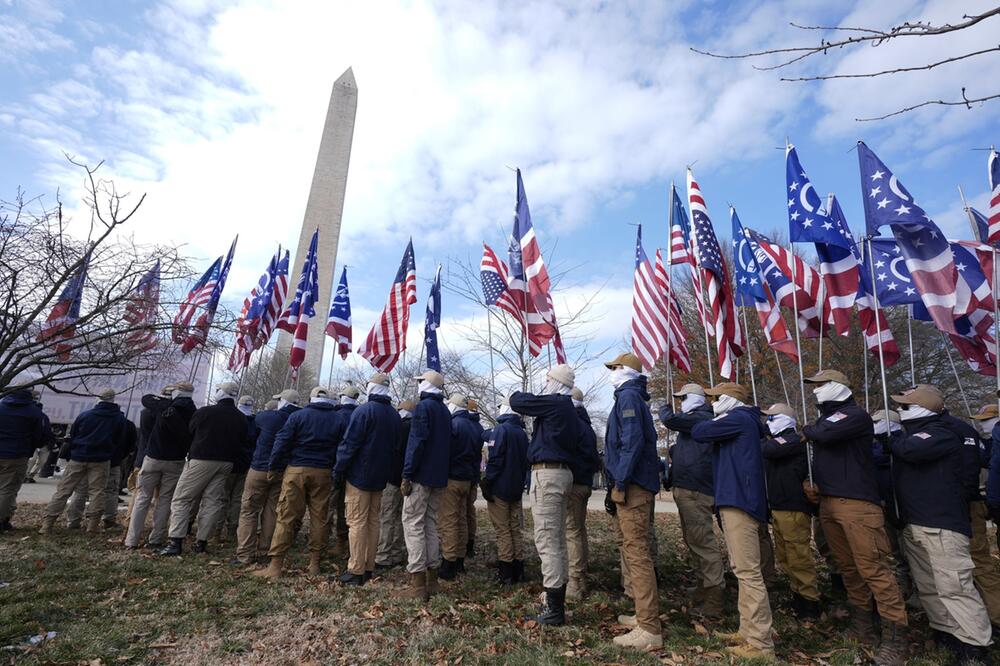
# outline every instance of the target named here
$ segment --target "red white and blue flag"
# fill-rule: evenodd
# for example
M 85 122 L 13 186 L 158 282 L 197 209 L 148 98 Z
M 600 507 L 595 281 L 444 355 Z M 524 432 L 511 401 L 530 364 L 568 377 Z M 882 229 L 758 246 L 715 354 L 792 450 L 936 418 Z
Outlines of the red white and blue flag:
M 695 258 L 707 291 L 706 316 L 711 308 L 711 323 L 715 333 L 720 375 L 731 381 L 735 378 L 735 358 L 742 355 L 744 342 L 742 330 L 737 321 L 736 307 L 729 272 L 722 257 L 722 251 L 714 232 L 705 201 L 691 170 L 687 169 L 687 185 L 692 221 L 692 237 Z
M 823 291 L 822 278 L 818 272 L 801 258 L 753 229 L 746 229 L 761 275 L 766 281 L 774 297 L 780 306 L 793 311 L 797 309 L 800 335 L 809 338 L 815 338 L 821 335 L 828 335 L 831 327 L 823 323 Z
M 76 324 L 80 317 L 84 285 L 86 280 L 90 258 L 90 251 L 88 250 L 77 269 L 65 284 L 49 315 L 43 324 L 37 336 L 37 341 L 41 342 L 55 339 L 57 341 L 55 346 L 59 359 L 65 362 L 69 357 L 70 345 L 66 343 L 76 335 Z
M 687 334 L 681 318 L 681 310 L 661 252 L 658 248 L 656 254 L 654 274 L 657 285 L 669 312 L 668 316 L 670 341 L 670 353 L 669 362 L 684 372 L 691 373 L 690 355 L 686 343 Z
M 395 366 L 406 346 L 406 335 L 408 328 L 410 306 L 416 302 L 416 283 L 415 260 L 411 239 L 405 251 L 381 316 L 369 332 L 358 353 L 374 367 L 382 372 L 387 373 Z
M 480 270 L 480 275 L 485 304 L 488 306 L 495 305 L 512 315 L 518 322 L 522 330 L 526 332 L 526 324 L 523 310 L 518 299 L 510 288 L 510 274 L 506 263 L 499 259 L 493 250 L 484 242 Z
M 673 216 L 670 240 L 669 265 L 687 264 L 690 268 L 691 277 L 697 311 L 700 320 L 706 329 L 710 328 L 705 312 L 701 281 L 695 258 L 687 212 L 675 188 L 671 186 L 671 205 L 673 209 Z
M 634 271 L 631 328 L 631 342 L 633 351 L 646 369 L 652 369 L 667 350 L 670 333 L 669 310 L 641 241 L 641 225 L 638 226 L 634 259 Z
M 229 369 L 237 373 L 249 365 L 251 352 L 263 345 L 258 343 L 260 339 L 260 329 L 269 306 L 273 298 L 281 252 L 280 246 L 277 253 L 273 255 L 266 270 L 262 275 L 248 297 L 244 299 L 243 307 L 237 322 L 237 335 L 229 361 Z
M 219 256 L 191 288 L 186 298 L 180 305 L 179 310 L 173 321 L 171 337 L 176 344 L 183 344 L 188 334 L 189 327 L 194 316 L 198 309 L 206 305 L 210 300 L 214 291 L 219 275 L 223 258 Z
M 268 343 L 284 310 L 288 294 L 290 257 L 290 251 L 286 250 L 277 265 L 274 280 L 274 286 L 269 303 L 261 316 L 261 321 L 258 328 L 254 348 L 261 348 Z
M 989 206 L 987 210 L 988 234 L 986 241 L 989 245 L 996 246 L 1000 241 L 1000 154 L 995 150 L 991 150 L 988 159 L 988 174 L 990 186 L 990 195 Z
M 207 300 L 203 301 L 204 307 L 194 326 L 189 328 L 181 344 L 181 351 L 186 354 L 198 346 L 204 346 L 207 340 L 209 331 L 215 316 L 218 306 L 231 266 L 238 238 L 238 234 L 232 242 L 229 250 L 224 260 L 221 258 L 216 261 L 221 263 L 217 273 L 213 273 L 208 282 L 212 288 Z M 201 296 L 207 289 L 206 284 L 199 293 L 199 301 Z
M 291 332 L 293 336 L 289 362 L 293 370 L 293 377 L 297 375 L 298 370 L 305 358 L 308 335 L 308 322 L 316 315 L 315 304 L 318 293 L 318 268 L 317 263 L 318 229 L 313 234 L 297 287 L 295 298 L 283 314 L 277 325 L 284 330 Z
M 293 334 L 295 333 L 302 308 L 303 295 L 310 289 L 310 280 L 311 272 L 315 263 L 316 250 L 318 242 L 318 227 L 312 236 L 307 254 L 303 261 L 295 295 L 282 312 L 276 324 L 277 328 Z
M 342 270 L 342 274 L 338 285 L 331 303 L 325 333 L 337 341 L 337 351 L 344 360 L 350 352 L 352 344 L 352 329 L 350 300 L 346 270 L 346 265 Z
M 160 263 L 158 259 L 154 266 L 141 277 L 132 296 L 128 300 L 123 318 L 125 322 L 129 327 L 129 331 L 125 338 L 125 343 L 128 349 L 135 353 L 141 353 L 149 351 L 157 346 L 156 325 L 160 291 Z

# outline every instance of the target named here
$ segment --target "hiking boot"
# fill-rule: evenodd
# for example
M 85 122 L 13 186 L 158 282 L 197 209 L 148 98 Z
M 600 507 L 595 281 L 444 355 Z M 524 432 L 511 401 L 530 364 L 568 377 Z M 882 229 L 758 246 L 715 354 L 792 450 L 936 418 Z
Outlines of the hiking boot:
M 706 589 L 700 582 L 698 585 L 685 588 L 685 592 L 690 599 L 690 606 L 695 607 L 699 606 L 704 602 Z
M 958 659 L 959 666 L 971 666 L 972 664 L 989 666 L 993 664 L 987 647 L 977 646 L 964 643 L 960 643 L 961 648 L 961 653 Z
M 194 548 L 194 552 L 198 554 L 207 554 L 207 540 L 196 540 Z
M 775 653 L 773 649 L 763 649 L 757 648 L 746 643 L 725 648 L 726 652 L 735 657 L 750 660 L 762 660 L 770 662 L 774 662 L 776 659 Z
M 49 516 L 44 516 L 39 531 L 39 535 L 49 535 L 52 533 L 54 525 L 56 521 L 57 517 Z
M 408 587 L 396 593 L 396 597 L 402 599 L 414 599 L 426 602 L 429 598 L 425 572 L 409 573 L 410 579 Z
M 102 525 L 105 530 L 111 530 L 119 528 L 120 526 L 116 520 L 112 519 L 103 519 Z
M 167 546 L 158 552 L 158 555 L 163 556 L 178 556 L 182 555 L 183 545 L 183 539 L 179 538 L 169 538 Z
M 466 571 L 464 564 L 465 558 L 458 558 L 456 561 L 456 573 L 465 573 Z
M 12 531 L 15 529 L 9 520 L 4 520 L 6 521 L 0 522 L 0 532 Z
M 310 558 L 307 570 L 307 575 L 312 576 L 319 576 L 321 572 L 320 571 L 320 553 L 310 553 Z
M 613 638 L 613 644 L 623 647 L 629 647 L 644 650 L 650 650 L 662 648 L 663 644 L 662 636 L 647 631 L 641 627 L 636 626 L 629 633 Z
M 538 614 L 535 619 L 540 625 L 561 626 L 565 624 L 565 586 L 558 588 L 545 588 L 545 601 L 541 606 Z
M 628 627 L 634 628 L 638 626 L 636 616 L 632 615 L 622 614 L 623 615 L 618 615 L 617 620 L 618 624 Z
M 738 632 L 715 632 L 713 636 L 730 646 L 738 646 L 746 644 L 745 638 Z
M 566 597 L 568 600 L 575 601 L 582 599 L 587 593 L 587 588 L 586 581 L 582 579 L 573 577 L 569 579 L 566 589 Z
M 830 576 L 830 583 L 832 591 L 840 595 L 846 594 L 846 588 L 843 581 L 843 577 L 837 573 L 832 573 Z
M 274 579 L 281 577 L 283 569 L 284 555 L 271 557 L 270 562 L 267 568 L 253 572 L 254 576 L 265 578 Z
M 501 585 L 506 586 L 514 584 L 514 566 L 512 562 L 506 562 L 500 561 L 498 564 L 498 568 L 495 580 Z
M 793 593 L 793 611 L 796 617 L 801 620 L 818 620 L 821 614 L 821 608 L 818 601 L 808 599 L 797 594 Z
M 68 521 L 66 527 L 70 530 L 79 530 L 83 528 L 82 520 L 76 520 L 74 521 Z
M 440 591 L 440 586 L 438 582 L 438 569 L 427 569 L 425 573 L 425 583 L 427 594 L 428 596 L 438 594 Z
M 469 559 L 473 558 L 475 555 L 475 542 L 474 538 L 470 538 L 467 542 L 466 553 L 466 558 Z
M 366 571 L 363 575 L 363 582 L 365 583 L 369 582 L 375 578 L 375 576 L 374 571 Z
M 88 518 L 86 524 L 86 532 L 89 534 L 97 534 L 103 532 L 102 521 L 101 516 L 97 516 L 92 518 Z
M 851 620 L 845 634 L 848 639 L 862 644 L 875 645 L 879 639 L 876 633 L 871 611 L 861 609 L 856 607 L 851 609 Z
M 439 571 L 439 578 L 442 580 L 450 581 L 455 579 L 457 575 L 457 560 L 450 560 L 442 558 L 442 559 Z
M 906 663 L 907 643 L 905 639 L 905 626 L 896 624 L 884 618 L 882 622 L 881 643 L 873 661 L 878 666 L 901 666 Z
M 513 563 L 514 571 L 514 583 L 523 582 L 527 580 L 525 575 L 524 566 L 524 561 L 515 559 Z
M 713 619 L 721 618 L 724 612 L 724 589 L 721 585 L 704 589 L 703 601 L 701 605 L 701 612 L 705 617 Z
M 362 575 L 354 574 L 349 571 L 340 576 L 340 583 L 346 587 L 361 587 L 364 583 L 364 576 Z

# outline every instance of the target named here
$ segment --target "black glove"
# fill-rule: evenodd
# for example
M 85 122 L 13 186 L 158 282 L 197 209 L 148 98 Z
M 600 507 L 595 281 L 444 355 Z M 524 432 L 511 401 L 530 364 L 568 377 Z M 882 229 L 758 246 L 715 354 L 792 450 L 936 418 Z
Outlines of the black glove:
M 481 480 L 479 484 L 480 489 L 482 493 L 484 499 L 488 502 L 494 502 L 494 496 L 492 492 L 492 484 L 485 480 Z
M 335 474 L 333 477 L 333 491 L 343 491 L 346 486 L 346 477 L 343 475 Z
M 611 490 L 609 489 L 606 495 L 604 502 L 605 509 L 608 514 L 612 516 L 615 516 L 617 512 L 617 506 L 613 501 L 611 497 Z

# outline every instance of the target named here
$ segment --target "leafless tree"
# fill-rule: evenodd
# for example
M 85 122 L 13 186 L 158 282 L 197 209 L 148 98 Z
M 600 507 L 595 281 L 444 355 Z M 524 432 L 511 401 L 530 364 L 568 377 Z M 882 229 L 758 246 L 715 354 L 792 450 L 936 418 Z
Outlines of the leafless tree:
M 966 30 L 982 22 L 1000 15 L 1000 5 L 975 15 L 963 14 L 960 20 L 939 25 L 918 21 L 909 21 L 886 28 L 810 25 L 790 24 L 793 28 L 822 35 L 817 43 L 766 49 L 734 54 L 725 54 L 693 48 L 696 53 L 722 59 L 746 59 L 753 60 L 777 57 L 777 62 L 765 65 L 752 65 L 755 69 L 763 71 L 783 70 L 832 52 L 864 46 L 877 47 L 909 38 L 920 37 L 931 39 Z M 799 82 L 883 77 L 908 72 L 927 71 L 958 62 L 999 53 L 1000 45 L 987 48 L 965 51 L 947 58 L 934 60 L 913 66 L 887 67 L 876 71 L 782 76 L 780 81 Z M 884 115 L 854 119 L 860 122 L 881 120 L 928 106 L 964 106 L 968 109 L 1000 98 L 1000 91 L 988 90 L 967 95 L 967 86 L 960 86 L 961 98 L 928 100 L 902 108 Z M 992 77 L 984 76 L 981 80 L 987 85 L 992 84 Z M 829 33 L 833 38 L 826 38 Z

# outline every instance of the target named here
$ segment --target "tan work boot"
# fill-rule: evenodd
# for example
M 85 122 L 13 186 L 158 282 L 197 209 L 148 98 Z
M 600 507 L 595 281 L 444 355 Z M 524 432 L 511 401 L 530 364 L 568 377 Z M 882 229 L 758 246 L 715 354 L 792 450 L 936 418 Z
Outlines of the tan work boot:
M 906 663 L 906 658 L 908 645 L 905 637 L 906 625 L 898 625 L 883 617 L 881 621 L 882 627 L 881 643 L 874 662 L 879 666 L 900 666 Z
M 701 613 L 708 618 L 716 619 L 722 617 L 724 610 L 724 591 L 722 586 L 704 588 L 703 601 L 701 605 Z
M 718 639 L 731 646 L 736 646 L 745 644 L 746 642 L 745 638 L 738 632 L 716 632 L 712 635 Z
M 699 584 L 693 587 L 685 588 L 685 592 L 689 595 L 691 602 L 690 606 L 696 607 L 701 605 L 704 601 L 706 588 L 699 582 Z
M 41 535 L 49 535 L 52 533 L 54 525 L 58 517 L 44 516 L 38 533 Z
M 349 545 L 347 539 L 338 539 L 334 546 L 334 547 L 330 549 L 330 555 L 333 557 L 347 557 L 349 554 Z
M 585 580 L 578 578 L 570 578 L 567 584 L 566 593 L 566 599 L 575 601 L 583 598 L 587 593 L 587 586 Z
M 735 657 L 750 660 L 763 660 L 771 662 L 776 660 L 775 652 L 771 649 L 763 649 L 757 648 L 746 643 L 740 645 L 727 647 L 726 651 Z
M 283 568 L 284 556 L 272 556 L 268 568 L 253 572 L 254 576 L 272 579 L 275 579 L 281 577 Z
M 426 591 L 428 596 L 438 594 L 440 590 L 440 586 L 438 582 L 438 571 L 435 569 L 427 569 L 425 573 L 425 581 Z
M 307 573 L 311 576 L 316 576 L 320 575 L 320 553 L 310 553 L 310 558 Z
M 410 583 L 408 587 L 395 593 L 397 597 L 403 599 L 414 599 L 426 602 L 429 598 L 426 582 L 427 577 L 425 572 L 410 573 Z
M 622 647 L 629 647 L 644 650 L 649 650 L 662 648 L 663 642 L 661 635 L 652 633 L 647 631 L 641 627 L 636 626 L 628 633 L 614 638 L 613 643 Z
M 846 637 L 861 644 L 874 645 L 878 643 L 879 638 L 876 632 L 874 623 L 871 611 L 862 609 L 852 606 L 850 623 L 846 631 Z
M 86 532 L 90 534 L 102 533 L 104 531 L 101 524 L 102 520 L 99 516 L 87 519 L 86 526 Z
M 620 625 L 632 628 L 637 627 L 637 621 L 635 615 L 622 614 L 617 616 L 617 621 Z

